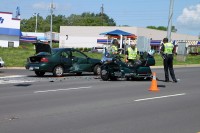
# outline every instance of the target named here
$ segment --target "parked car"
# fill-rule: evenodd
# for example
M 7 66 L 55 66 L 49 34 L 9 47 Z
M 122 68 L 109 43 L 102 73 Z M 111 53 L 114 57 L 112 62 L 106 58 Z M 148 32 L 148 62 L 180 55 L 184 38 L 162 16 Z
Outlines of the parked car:
M 48 44 L 40 43 L 35 43 L 36 49 L 36 55 L 27 58 L 27 63 L 25 67 L 25 68 L 29 70 L 34 71 L 37 76 L 44 76 L 46 72 L 54 73 L 52 74 L 57 77 L 63 76 L 64 73 L 74 73 L 81 76 L 82 72 L 92 72 L 96 75 L 100 74 L 100 72 L 101 60 L 92 58 L 89 57 L 80 51 L 72 48 L 52 48 L 52 50 Z
M 104 47 L 92 47 L 91 52 L 96 53 L 102 53 L 104 51 Z
M 4 63 L 5 64 L 2 58 L 0 56 L 0 67 L 4 67 Z

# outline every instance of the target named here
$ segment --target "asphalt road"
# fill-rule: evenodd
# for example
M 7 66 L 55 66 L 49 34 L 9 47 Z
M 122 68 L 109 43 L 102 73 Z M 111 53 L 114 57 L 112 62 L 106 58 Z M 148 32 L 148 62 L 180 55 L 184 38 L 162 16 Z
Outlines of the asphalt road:
M 179 83 L 167 83 L 163 82 L 164 78 L 163 69 L 152 69 L 152 71 L 156 73 L 159 92 L 153 92 L 148 90 L 151 85 L 151 81 L 126 81 L 123 79 L 119 79 L 119 81 L 103 81 L 97 77 L 89 74 L 86 74 L 82 76 L 66 75 L 61 78 L 55 78 L 50 75 L 40 78 L 36 77 L 33 72 L 25 70 L 0 69 L 0 133 L 196 133 L 200 132 L 200 85 L 199 81 L 200 69 L 198 66 L 193 68 L 175 68 L 176 77 L 179 79 Z

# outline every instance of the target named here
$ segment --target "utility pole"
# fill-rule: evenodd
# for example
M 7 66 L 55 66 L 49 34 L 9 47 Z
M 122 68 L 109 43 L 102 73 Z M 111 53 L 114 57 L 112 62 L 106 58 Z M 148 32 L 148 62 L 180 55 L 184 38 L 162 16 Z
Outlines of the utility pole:
M 39 20 L 37 20 L 39 13 L 34 13 L 34 15 L 36 18 L 35 30 L 35 34 L 37 31 L 37 26 L 38 28 L 37 24 L 37 21 Z
M 172 24 L 173 8 L 174 4 L 174 0 L 170 0 L 170 4 L 169 13 L 168 24 L 167 37 L 170 43 L 171 40 L 171 36 Z
M 102 3 L 101 9 L 101 13 L 102 25 L 103 27 L 104 16 L 103 18 L 104 14 L 104 6 L 103 8 L 104 5 Z
M 50 5 L 50 12 L 51 16 L 50 29 L 50 47 L 52 47 L 52 19 L 53 11 L 55 8 L 53 2 L 53 0 L 52 1 Z

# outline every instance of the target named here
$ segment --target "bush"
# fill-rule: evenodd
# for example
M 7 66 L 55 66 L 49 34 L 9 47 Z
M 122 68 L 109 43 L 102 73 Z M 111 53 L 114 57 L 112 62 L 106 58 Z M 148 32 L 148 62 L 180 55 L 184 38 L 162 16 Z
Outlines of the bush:
M 87 48 L 87 52 L 91 51 L 93 49 L 91 48 Z

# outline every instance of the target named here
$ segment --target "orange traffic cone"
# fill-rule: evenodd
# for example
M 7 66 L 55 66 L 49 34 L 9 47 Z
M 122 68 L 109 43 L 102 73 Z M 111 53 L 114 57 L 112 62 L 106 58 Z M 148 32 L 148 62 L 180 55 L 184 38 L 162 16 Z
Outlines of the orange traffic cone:
M 157 86 L 156 73 L 155 72 L 151 73 L 153 74 L 153 77 L 151 85 L 149 89 L 149 91 L 159 91 L 159 88 Z

